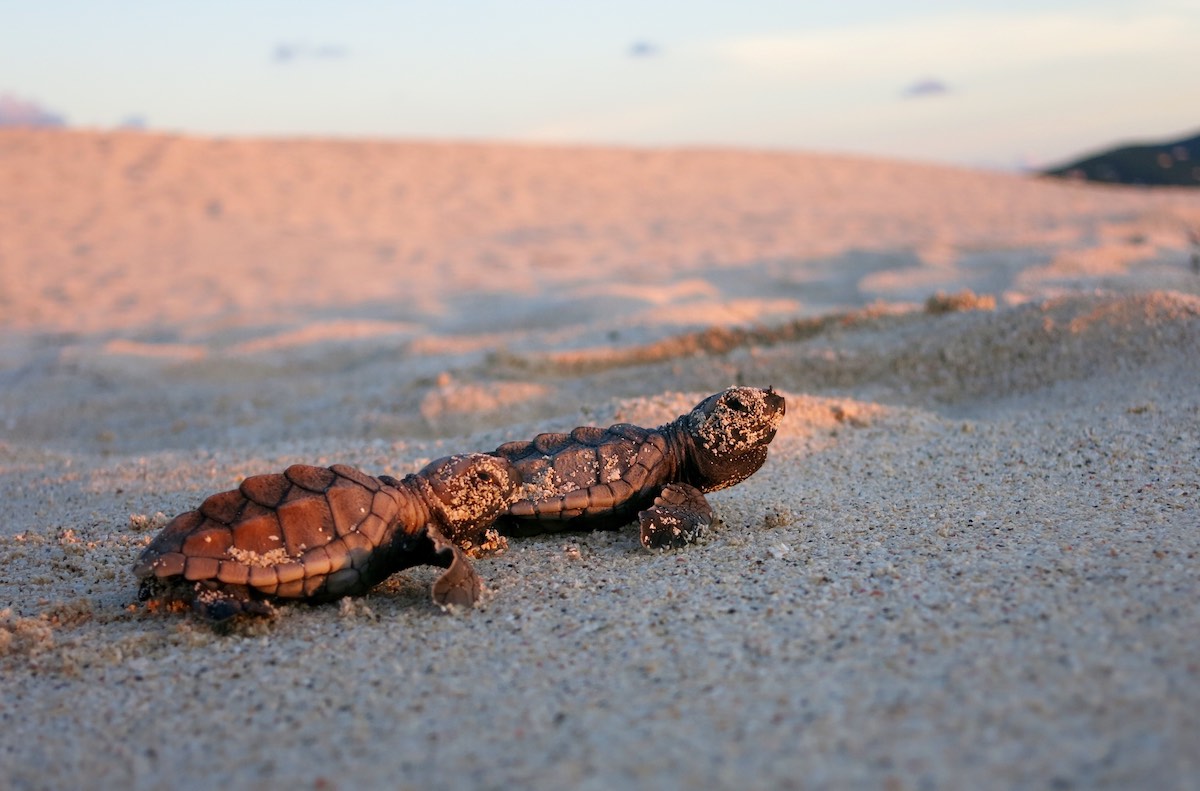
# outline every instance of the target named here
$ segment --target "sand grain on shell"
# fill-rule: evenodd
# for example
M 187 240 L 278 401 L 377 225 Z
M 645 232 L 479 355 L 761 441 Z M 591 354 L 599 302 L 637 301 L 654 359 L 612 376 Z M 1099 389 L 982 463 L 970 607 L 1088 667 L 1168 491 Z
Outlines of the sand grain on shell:
M 279 547 L 264 553 L 260 553 L 256 551 L 243 549 L 236 547 L 230 547 L 227 551 L 229 556 L 234 560 L 247 566 L 264 568 L 284 564 L 294 559 L 285 547 Z
M 0 199 L 0 578 L 0 778 L 11 788 L 285 786 L 454 788 L 1188 787 L 1200 768 L 1200 577 L 1200 280 L 1191 269 L 1200 192 L 1089 187 L 994 173 L 807 154 L 550 148 L 432 143 L 212 140 L 160 135 L 0 130 L 0 182 L 22 188 Z M 661 425 L 736 382 L 777 388 L 788 401 L 767 465 L 747 481 L 711 496 L 716 518 L 702 545 L 660 554 L 641 550 L 636 530 L 513 540 L 504 554 L 474 561 L 492 596 L 482 610 L 447 618 L 428 597 L 439 569 L 415 568 L 340 606 L 281 606 L 277 620 L 218 633 L 187 615 L 139 606 L 130 567 L 164 519 L 250 476 L 304 463 L 400 475 L 436 458 L 584 425 Z

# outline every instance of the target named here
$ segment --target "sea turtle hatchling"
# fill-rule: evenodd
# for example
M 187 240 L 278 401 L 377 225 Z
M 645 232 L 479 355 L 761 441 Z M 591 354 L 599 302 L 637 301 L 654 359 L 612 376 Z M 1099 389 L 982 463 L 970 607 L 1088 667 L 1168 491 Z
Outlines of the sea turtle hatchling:
M 441 458 L 400 480 L 384 475 L 375 478 L 344 464 L 325 468 L 295 464 L 282 473 L 248 477 L 237 489 L 210 496 L 198 508 L 175 517 L 146 547 L 132 570 L 141 580 L 141 599 L 148 599 L 162 592 L 192 603 L 198 612 L 216 621 L 241 613 L 272 614 L 270 599 L 331 600 L 364 592 L 396 571 L 425 563 L 447 569 L 432 585 L 432 600 L 441 606 L 476 604 L 483 586 L 461 547 L 467 541 L 477 544 L 514 497 L 521 478 L 508 462 L 490 455 L 476 454 Z
M 543 433 L 530 440 L 505 443 L 493 453 L 512 462 L 523 476 L 522 492 L 496 524 L 502 533 L 527 535 L 564 530 L 617 528 L 638 516 L 642 544 L 648 548 L 681 546 L 695 540 L 712 521 L 712 510 L 702 494 L 740 483 L 759 469 L 767 459 L 767 450 L 785 413 L 785 399 L 770 388 L 734 387 L 706 398 L 688 413 L 658 428 L 650 429 L 623 423 L 604 428 L 580 426 L 569 433 Z

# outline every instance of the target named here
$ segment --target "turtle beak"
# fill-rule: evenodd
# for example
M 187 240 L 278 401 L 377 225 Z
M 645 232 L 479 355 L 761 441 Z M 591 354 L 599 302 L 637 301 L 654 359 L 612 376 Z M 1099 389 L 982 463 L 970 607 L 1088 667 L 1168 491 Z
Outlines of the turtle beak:
M 782 417 L 786 412 L 786 403 L 784 397 L 774 392 L 773 388 L 769 387 L 766 391 L 764 397 L 764 401 L 767 408 L 773 413 L 777 413 Z

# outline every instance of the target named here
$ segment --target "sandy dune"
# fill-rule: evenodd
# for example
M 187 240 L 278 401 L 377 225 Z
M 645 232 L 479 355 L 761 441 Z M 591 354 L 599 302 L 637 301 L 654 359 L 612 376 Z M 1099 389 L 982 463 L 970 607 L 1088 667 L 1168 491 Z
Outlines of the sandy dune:
M 0 620 L 0 774 L 11 788 L 251 786 L 453 788 L 1191 787 L 1200 733 L 1200 264 L 1200 192 L 1092 187 L 1005 174 L 821 155 L 711 150 L 578 149 L 439 143 L 219 140 L 132 133 L 0 131 Z M 780 388 L 789 411 L 766 468 L 712 499 L 723 524 L 701 545 L 661 555 L 640 550 L 634 530 L 514 540 L 507 552 L 476 564 L 493 593 L 485 609 L 453 618 L 428 603 L 431 569 L 416 569 L 343 606 L 286 607 L 278 620 L 221 634 L 189 616 L 146 613 L 127 569 L 158 523 L 248 476 L 302 461 L 402 474 L 436 457 L 582 424 L 663 423 L 711 392 L 738 381 Z M 926 302 L 938 291 L 976 294 Z

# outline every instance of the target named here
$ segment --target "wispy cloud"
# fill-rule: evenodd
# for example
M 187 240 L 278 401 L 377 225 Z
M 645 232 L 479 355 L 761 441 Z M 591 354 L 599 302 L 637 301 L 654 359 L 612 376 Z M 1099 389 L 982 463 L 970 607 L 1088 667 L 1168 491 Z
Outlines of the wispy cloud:
M 346 58 L 349 53 L 348 49 L 342 45 L 326 44 L 315 45 L 303 42 L 283 42 L 276 45 L 272 53 L 272 60 L 277 63 L 287 64 L 299 61 L 316 60 L 332 60 Z
M 933 78 L 925 78 L 916 81 L 905 87 L 900 95 L 905 98 L 919 98 L 943 95 L 949 92 L 950 88 L 946 83 L 939 79 Z
M 1164 46 L 1194 46 L 1189 20 L 1163 12 L 1125 16 L 1052 12 L 1023 13 L 961 13 L 894 24 L 732 38 L 715 44 L 716 54 L 727 62 L 747 69 L 799 78 L 828 81 L 831 74 L 845 79 L 893 73 L 897 69 L 938 74 L 952 67 L 957 73 L 986 73 L 1017 64 L 1025 66 L 1102 56 L 1129 55 L 1155 51 Z
M 628 53 L 631 57 L 638 58 L 650 58 L 659 56 L 662 52 L 661 47 L 653 42 L 644 40 L 639 40 L 630 45 L 628 49 Z
M 65 117 L 44 107 L 32 100 L 23 99 L 10 93 L 1 93 L 0 98 L 0 126 L 51 127 L 60 127 L 66 124 Z

